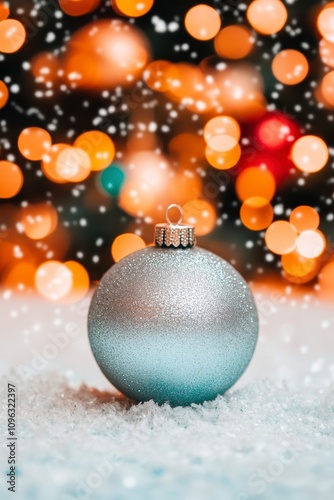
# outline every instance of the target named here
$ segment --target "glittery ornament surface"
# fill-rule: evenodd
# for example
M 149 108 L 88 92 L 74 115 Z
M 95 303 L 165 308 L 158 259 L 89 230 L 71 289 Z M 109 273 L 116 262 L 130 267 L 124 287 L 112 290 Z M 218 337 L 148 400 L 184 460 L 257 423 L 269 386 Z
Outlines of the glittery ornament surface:
M 199 248 L 181 249 L 170 249 L 149 247 L 132 254 L 113 266 L 103 277 L 93 297 L 88 318 L 89 339 L 93 353 L 102 371 L 115 387 L 128 396 L 138 401 L 154 400 L 159 403 L 168 401 L 172 406 L 185 405 L 211 400 L 231 387 L 246 369 L 254 352 L 258 330 L 258 320 L 256 308 L 251 292 L 246 283 L 236 270 L 224 260 L 208 251 Z

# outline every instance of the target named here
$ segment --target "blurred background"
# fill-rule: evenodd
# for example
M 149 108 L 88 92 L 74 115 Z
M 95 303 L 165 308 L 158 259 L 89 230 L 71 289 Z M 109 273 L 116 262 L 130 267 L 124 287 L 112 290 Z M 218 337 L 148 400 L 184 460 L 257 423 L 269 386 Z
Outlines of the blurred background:
M 183 207 L 186 221 L 196 224 L 199 245 L 229 260 L 248 280 L 280 283 L 313 290 L 319 297 L 331 300 L 334 275 L 333 218 L 334 2 L 279 0 L 183 2 L 144 0 L 14 0 L 0 3 L 0 277 L 2 288 L 25 294 L 34 292 L 54 302 L 72 303 L 84 298 L 89 288 L 116 261 L 135 250 L 152 243 L 154 223 L 164 222 L 167 205 L 177 203 Z

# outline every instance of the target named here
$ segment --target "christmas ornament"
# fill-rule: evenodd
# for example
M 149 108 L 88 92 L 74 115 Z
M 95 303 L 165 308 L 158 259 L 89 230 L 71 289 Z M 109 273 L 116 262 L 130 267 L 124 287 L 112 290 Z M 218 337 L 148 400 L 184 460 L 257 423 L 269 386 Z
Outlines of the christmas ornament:
M 103 277 L 92 298 L 88 320 L 89 339 L 93 353 L 103 373 L 118 390 L 136 401 L 147 401 L 152 399 L 160 404 L 168 402 L 173 406 L 205 402 L 228 390 L 241 376 L 250 362 L 256 345 L 258 330 L 258 318 L 253 296 L 247 284 L 233 267 L 215 254 L 195 246 L 194 226 L 182 223 L 183 215 L 181 207 L 171 204 L 166 213 L 167 223 L 155 226 L 155 246 L 151 246 L 133 253 L 114 265 Z M 169 210 L 176 206 L 182 214 L 176 225 L 169 220 Z

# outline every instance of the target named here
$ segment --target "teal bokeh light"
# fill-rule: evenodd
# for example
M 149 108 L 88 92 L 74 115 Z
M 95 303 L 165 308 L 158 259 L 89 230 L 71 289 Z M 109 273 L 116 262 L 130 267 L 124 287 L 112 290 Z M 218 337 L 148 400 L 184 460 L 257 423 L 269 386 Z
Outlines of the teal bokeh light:
M 101 174 L 100 178 L 100 182 L 102 187 L 109 195 L 114 196 L 118 196 L 124 183 L 126 177 L 124 172 L 122 168 L 117 164 L 112 164 L 104 170 Z

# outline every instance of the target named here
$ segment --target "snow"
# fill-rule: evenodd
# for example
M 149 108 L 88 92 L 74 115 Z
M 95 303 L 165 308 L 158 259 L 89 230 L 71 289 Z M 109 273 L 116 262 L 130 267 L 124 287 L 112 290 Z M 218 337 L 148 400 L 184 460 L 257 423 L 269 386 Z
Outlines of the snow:
M 6 410 L 7 382 L 15 383 L 17 389 L 18 469 L 16 498 L 20 500 L 119 499 L 254 500 L 331 500 L 334 493 L 334 402 L 333 377 L 334 315 L 332 304 L 317 300 L 312 294 L 296 291 L 291 287 L 283 290 L 258 285 L 255 290 L 261 323 L 259 343 L 250 367 L 235 387 L 214 401 L 183 408 L 160 407 L 152 402 L 136 405 L 114 391 L 101 374 L 89 349 L 85 324 L 89 298 L 75 305 L 50 304 L 36 298 L 16 297 L 4 290 L 1 294 L 2 342 L 1 392 L 2 406 Z M 1 499 L 14 498 L 6 490 L 6 421 L 1 418 L 2 442 L 1 465 L 3 473 L 0 488 Z

